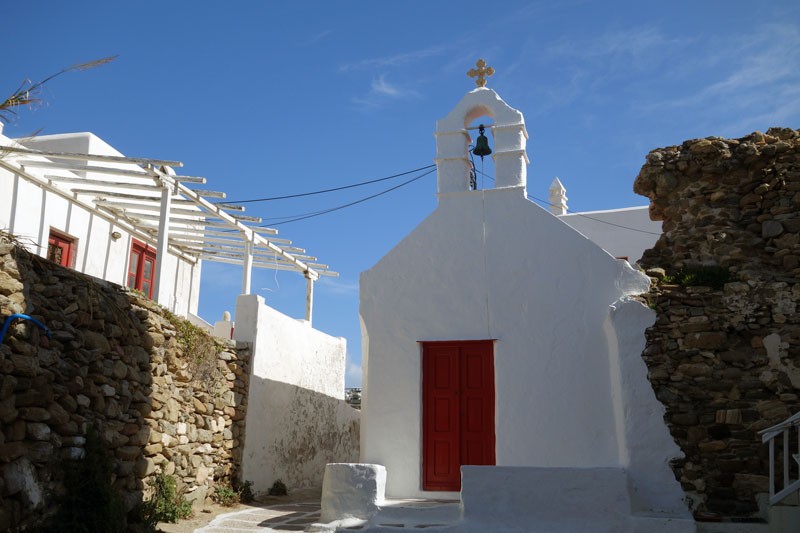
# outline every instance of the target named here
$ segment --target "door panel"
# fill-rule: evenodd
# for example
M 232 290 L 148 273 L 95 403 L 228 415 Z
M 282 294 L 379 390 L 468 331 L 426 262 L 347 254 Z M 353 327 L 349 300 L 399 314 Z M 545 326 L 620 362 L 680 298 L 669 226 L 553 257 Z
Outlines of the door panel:
M 430 377 L 424 381 L 426 401 L 423 412 L 423 423 L 425 438 L 423 455 L 431 459 L 426 462 L 425 479 L 434 487 L 445 487 L 450 485 L 459 468 L 459 431 L 458 427 L 459 417 L 458 386 L 459 378 L 457 362 L 458 349 L 443 347 L 439 347 L 424 358 L 424 374 Z M 443 488 L 431 490 L 448 490 Z
M 460 465 L 495 465 L 493 341 L 463 341 L 459 342 L 423 342 L 423 490 L 460 491 Z

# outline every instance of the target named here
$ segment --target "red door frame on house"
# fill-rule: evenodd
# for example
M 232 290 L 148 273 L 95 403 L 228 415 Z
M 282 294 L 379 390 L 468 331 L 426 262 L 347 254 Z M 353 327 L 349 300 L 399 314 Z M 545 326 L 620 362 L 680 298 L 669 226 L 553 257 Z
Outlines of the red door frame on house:
M 148 298 L 152 299 L 153 288 L 155 276 L 156 256 L 156 249 L 136 239 L 132 239 L 127 280 L 127 286 L 142 291 Z
M 422 486 L 423 490 L 440 491 L 459 491 L 461 487 L 460 465 L 495 465 L 495 410 L 493 340 L 476 341 L 438 341 L 422 342 Z
M 75 238 L 51 228 L 49 232 L 47 258 L 65 267 L 73 267 L 73 258 L 75 250 Z

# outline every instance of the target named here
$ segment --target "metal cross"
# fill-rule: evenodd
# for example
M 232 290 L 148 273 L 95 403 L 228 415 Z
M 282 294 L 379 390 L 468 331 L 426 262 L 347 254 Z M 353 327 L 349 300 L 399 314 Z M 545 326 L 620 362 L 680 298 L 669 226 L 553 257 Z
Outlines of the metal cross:
M 468 71 L 467 74 L 469 77 L 476 78 L 475 81 L 477 87 L 485 87 L 487 82 L 485 78 L 493 75 L 496 71 L 491 67 L 487 67 L 486 63 L 483 59 L 479 59 L 476 63 L 477 69 L 473 68 Z

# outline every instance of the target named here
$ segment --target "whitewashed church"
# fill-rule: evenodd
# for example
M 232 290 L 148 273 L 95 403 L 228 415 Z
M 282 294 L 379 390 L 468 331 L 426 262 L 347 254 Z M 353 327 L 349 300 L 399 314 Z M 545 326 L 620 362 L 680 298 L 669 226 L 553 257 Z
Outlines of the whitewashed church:
M 654 322 L 655 312 L 631 297 L 648 291 L 649 278 L 612 255 L 558 217 L 526 199 L 527 135 L 523 114 L 509 106 L 479 76 L 478 83 L 436 127 L 438 181 L 437 208 L 360 279 L 360 313 L 362 324 L 364 384 L 360 462 L 385 466 L 385 496 L 392 498 L 460 498 L 464 521 L 487 519 L 494 513 L 550 525 L 569 518 L 575 531 L 694 531 L 695 526 L 668 461 L 681 455 L 663 420 L 664 409 L 654 396 L 641 355 L 645 329 Z M 469 153 L 473 127 L 479 118 L 493 135 L 495 188 L 471 191 Z

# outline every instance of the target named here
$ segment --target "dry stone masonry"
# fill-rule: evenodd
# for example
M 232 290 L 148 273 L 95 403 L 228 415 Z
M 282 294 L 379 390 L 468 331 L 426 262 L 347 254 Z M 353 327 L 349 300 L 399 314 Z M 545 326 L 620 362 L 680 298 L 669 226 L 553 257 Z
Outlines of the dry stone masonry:
M 758 495 L 768 492 L 768 451 L 756 432 L 779 422 L 800 409 L 800 318 L 796 312 L 800 293 L 800 131 L 774 128 L 765 133 L 756 132 L 740 139 L 709 138 L 686 141 L 682 145 L 652 150 L 635 182 L 634 191 L 650 198 L 651 219 L 663 221 L 663 234 L 653 249 L 646 251 L 641 262 L 655 281 L 647 300 L 657 310 L 657 322 L 648 332 L 644 357 L 656 395 L 666 407 L 666 422 L 686 457 L 672 466 L 699 518 L 748 517 L 758 514 Z
M 53 332 L 50 339 L 30 322 L 16 321 L 0 345 L 0 530 L 27 529 L 47 518 L 63 490 L 63 461 L 82 457 L 88 429 L 93 426 L 112 455 L 114 486 L 122 493 L 129 509 L 142 500 L 148 481 L 160 468 L 188 486 L 190 497 L 203 498 L 213 484 L 233 481 L 243 445 L 248 379 L 249 352 L 235 349 L 232 344 L 216 347 L 192 327 L 145 298 L 109 283 L 57 266 L 16 246 L 6 235 L 0 233 L 0 323 L 11 313 L 26 313 L 40 320 Z

